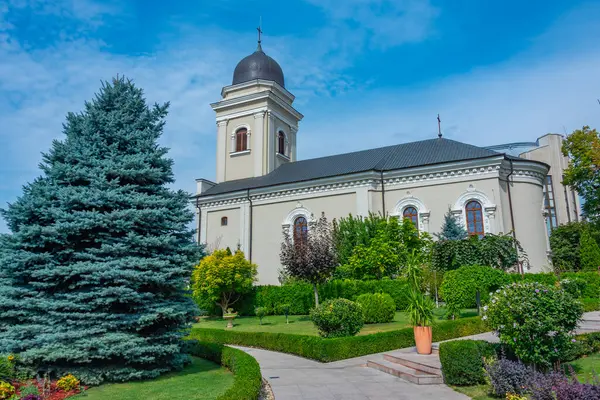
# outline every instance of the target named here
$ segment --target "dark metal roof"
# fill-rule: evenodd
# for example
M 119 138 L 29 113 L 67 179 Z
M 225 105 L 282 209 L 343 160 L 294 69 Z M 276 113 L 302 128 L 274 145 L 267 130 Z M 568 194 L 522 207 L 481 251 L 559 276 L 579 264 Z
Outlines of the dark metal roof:
M 261 79 L 273 81 L 284 87 L 284 77 L 283 72 L 279 64 L 272 58 L 265 54 L 260 45 L 255 52 L 241 60 L 237 65 L 234 71 L 232 85 L 258 79 Z
M 349 153 L 293 162 L 282 165 L 270 173 L 260 177 L 236 180 L 219 183 L 202 194 L 202 197 L 256 188 L 349 174 L 370 171 L 388 171 L 449 162 L 498 156 L 503 154 L 494 151 L 447 139 L 441 138 L 420 141 Z

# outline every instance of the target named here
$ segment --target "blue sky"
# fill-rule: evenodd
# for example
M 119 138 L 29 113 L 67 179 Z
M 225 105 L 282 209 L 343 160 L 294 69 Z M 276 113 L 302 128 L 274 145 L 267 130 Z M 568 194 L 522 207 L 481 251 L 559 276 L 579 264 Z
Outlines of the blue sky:
M 91 98 L 102 81 L 123 73 L 144 88 L 149 102 L 172 102 L 162 143 L 171 148 L 178 188 L 194 191 L 194 177 L 214 178 L 216 129 L 209 103 L 219 100 L 221 87 L 230 84 L 235 63 L 255 49 L 257 23 L 262 15 L 265 51 L 279 61 L 285 73 L 287 88 L 297 96 L 295 107 L 305 115 L 300 127 L 298 153 L 302 159 L 434 137 L 437 132 L 436 114 L 441 113 L 444 136 L 477 145 L 533 140 L 548 132 L 567 133 L 585 124 L 600 128 L 600 23 L 600 1 L 477 1 L 377 0 L 231 1 L 176 1 L 6 0 L 0 3 L 0 208 L 18 197 L 24 184 L 39 175 L 40 153 L 62 136 L 62 124 L 67 111 L 81 111 L 84 101 Z M 0 232 L 7 231 L 1 220 Z

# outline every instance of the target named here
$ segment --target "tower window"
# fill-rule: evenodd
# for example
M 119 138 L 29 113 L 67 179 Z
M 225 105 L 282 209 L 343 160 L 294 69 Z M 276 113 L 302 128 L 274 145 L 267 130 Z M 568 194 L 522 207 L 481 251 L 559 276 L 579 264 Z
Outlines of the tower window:
M 241 128 L 236 131 L 236 152 L 239 152 L 244 151 L 248 149 L 248 132 L 246 128 Z
M 415 207 L 411 206 L 409 206 L 404 209 L 403 214 L 403 218 L 406 219 L 410 220 L 417 229 L 418 229 L 418 213 Z
M 227 226 L 228 224 L 228 217 L 225 216 L 221 218 L 221 226 Z
M 294 243 L 299 244 L 305 244 L 307 239 L 308 226 L 306 218 L 302 216 L 298 216 L 294 221 L 294 229 L 293 233 Z
M 480 237 L 484 236 L 483 219 L 482 207 L 480 203 L 474 200 L 467 202 L 465 207 L 467 224 L 467 230 L 469 235 L 476 235 Z
M 285 149 L 285 136 L 284 132 L 280 131 L 278 134 L 278 153 L 282 155 L 284 155 L 286 154 Z

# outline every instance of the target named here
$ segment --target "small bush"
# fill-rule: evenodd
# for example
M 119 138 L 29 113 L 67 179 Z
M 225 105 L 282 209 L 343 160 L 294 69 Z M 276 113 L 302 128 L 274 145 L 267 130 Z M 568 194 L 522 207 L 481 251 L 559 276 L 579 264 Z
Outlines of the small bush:
M 489 300 L 488 292 L 493 291 L 509 282 L 508 276 L 503 271 L 483 266 L 465 266 L 456 270 L 446 272 L 444 276 L 444 280 L 440 289 L 440 293 L 446 303 L 456 309 L 473 308 L 476 306 L 476 292 L 479 291 L 481 296 L 481 302 L 484 303 Z
M 491 357 L 495 356 L 494 346 L 485 341 L 465 340 L 455 340 L 457 341 L 444 342 L 440 344 L 439 353 L 444 379 L 447 384 L 458 385 L 472 385 L 485 383 L 484 357 Z
M 320 336 L 330 338 L 356 335 L 364 325 L 364 318 L 361 306 L 347 299 L 336 299 L 334 300 L 329 300 L 312 310 L 310 314 L 311 319 L 317 328 Z
M 79 388 L 80 384 L 80 382 L 74 375 L 70 374 L 69 374 L 65 376 L 64 376 L 57 381 L 57 387 L 62 390 L 67 392 Z
M 264 307 L 257 307 L 255 310 L 255 315 L 259 318 L 259 322 L 261 326 L 262 325 L 262 321 L 264 317 L 267 313 L 267 309 Z
M 489 378 L 493 394 L 497 396 L 504 397 L 508 394 L 525 394 L 527 387 L 527 381 L 531 373 L 530 369 L 520 362 L 513 361 L 503 358 L 496 360 L 492 360 L 485 363 L 485 372 Z
M 15 379 L 15 357 L 12 355 L 4 355 L 0 354 L 0 381 L 9 381 Z
M 574 278 L 570 279 L 566 278 L 560 281 L 560 287 L 575 298 L 579 298 L 582 297 L 585 290 L 587 286 L 587 282 L 580 278 Z
M 4 400 L 12 398 L 15 393 L 15 387 L 9 383 L 8 382 L 0 381 L 0 400 Z
M 366 324 L 385 323 L 393 321 L 395 314 L 396 307 L 394 301 L 390 295 L 383 293 L 377 293 L 375 294 L 365 294 L 358 296 L 356 302 L 361 305 L 364 317 L 364 321 Z

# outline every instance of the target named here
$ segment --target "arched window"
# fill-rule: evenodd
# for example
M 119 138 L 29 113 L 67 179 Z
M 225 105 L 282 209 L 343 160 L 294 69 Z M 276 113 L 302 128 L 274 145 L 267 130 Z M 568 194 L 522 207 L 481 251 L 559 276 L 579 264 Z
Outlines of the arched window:
M 248 149 L 248 132 L 246 128 L 241 128 L 236 131 L 236 152 L 239 152 L 244 151 Z
M 294 229 L 293 233 L 294 243 L 299 244 L 303 244 L 306 242 L 307 238 L 308 227 L 306 218 L 302 216 L 298 216 L 294 221 Z
M 284 132 L 280 131 L 278 134 L 278 153 L 282 155 L 285 155 L 285 136 Z
M 228 224 L 228 217 L 225 216 L 221 218 L 221 226 L 227 226 Z
M 466 204 L 465 209 L 466 213 L 467 229 L 469 235 L 476 235 L 480 237 L 484 236 L 484 230 L 483 219 L 482 206 L 478 201 L 472 200 Z
M 410 220 L 417 229 L 418 229 L 418 213 L 415 207 L 411 206 L 407 206 L 403 211 L 403 218 L 406 219 Z

